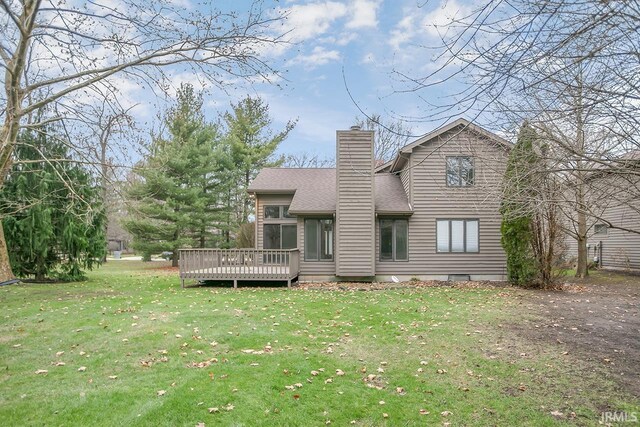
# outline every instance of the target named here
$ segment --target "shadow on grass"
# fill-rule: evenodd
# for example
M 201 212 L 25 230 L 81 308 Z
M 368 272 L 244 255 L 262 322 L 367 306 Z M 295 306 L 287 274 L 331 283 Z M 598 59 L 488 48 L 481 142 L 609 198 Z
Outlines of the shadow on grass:
M 287 288 L 287 281 L 238 281 L 237 288 Z M 208 280 L 190 284 L 184 287 L 189 288 L 206 287 L 209 288 L 233 288 L 233 281 L 221 280 Z

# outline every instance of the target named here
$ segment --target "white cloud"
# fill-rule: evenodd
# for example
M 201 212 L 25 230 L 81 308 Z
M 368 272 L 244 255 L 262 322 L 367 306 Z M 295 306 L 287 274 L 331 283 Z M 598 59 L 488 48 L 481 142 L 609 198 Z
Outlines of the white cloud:
M 395 49 L 401 49 L 403 44 L 405 44 L 413 38 L 416 32 L 415 15 L 407 15 L 403 17 L 403 18 L 390 33 L 389 44 Z
M 455 20 L 459 20 L 466 17 L 470 14 L 471 10 L 470 6 L 462 5 L 455 0 L 444 0 L 439 6 L 424 17 L 422 21 L 422 25 L 426 30 L 429 35 L 436 37 L 446 32 L 448 26 Z
M 377 11 L 380 6 L 380 1 L 376 0 L 354 0 L 350 5 L 350 11 L 352 14 L 351 20 L 346 25 L 346 27 L 351 29 L 368 28 L 376 28 L 378 24 L 377 15 Z
M 340 60 L 340 52 L 336 50 L 328 50 L 321 46 L 316 46 L 309 55 L 300 55 L 292 60 L 290 63 L 295 64 L 303 64 L 306 68 L 311 69 L 330 62 Z
M 426 38 L 439 38 L 447 32 L 449 26 L 455 21 L 461 20 L 469 15 L 472 9 L 470 5 L 464 5 L 455 0 L 442 0 L 435 8 L 431 10 L 422 17 L 416 14 L 415 8 L 405 8 L 403 17 L 391 31 L 388 43 L 395 49 L 400 49 L 404 48 L 406 44 L 414 40 L 422 41 Z
M 301 4 L 295 5 L 287 9 L 287 16 L 284 25 L 284 30 L 288 32 L 288 38 L 293 42 L 299 42 L 310 39 L 319 35 L 323 34 L 329 30 L 334 21 L 345 16 L 348 10 L 345 4 L 334 1 L 326 1 L 317 3 Z

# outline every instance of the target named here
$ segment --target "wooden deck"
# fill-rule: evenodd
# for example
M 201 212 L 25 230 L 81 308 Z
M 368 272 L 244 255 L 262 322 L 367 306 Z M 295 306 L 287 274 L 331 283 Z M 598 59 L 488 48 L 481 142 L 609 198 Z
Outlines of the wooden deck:
M 233 281 L 235 288 L 239 281 L 286 281 L 289 287 L 292 281 L 298 277 L 299 271 L 299 249 L 283 250 L 237 249 L 224 250 L 220 249 L 181 249 L 179 253 L 179 271 L 183 288 L 186 280 L 206 281 L 211 280 L 225 280 Z

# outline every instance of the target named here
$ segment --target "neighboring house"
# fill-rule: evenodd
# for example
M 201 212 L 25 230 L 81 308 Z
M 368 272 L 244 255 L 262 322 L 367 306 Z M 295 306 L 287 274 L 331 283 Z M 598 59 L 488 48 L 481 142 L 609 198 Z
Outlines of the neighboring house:
M 600 267 L 608 269 L 618 269 L 632 271 L 640 271 L 640 236 L 637 232 L 640 228 L 640 201 L 638 197 L 640 190 L 640 179 L 634 174 L 609 175 L 605 171 L 593 174 L 589 181 L 590 196 L 598 206 L 592 214 L 598 218 L 588 218 L 588 225 L 589 229 L 587 239 L 589 260 L 597 263 Z M 630 169 L 640 167 L 640 152 L 636 151 L 621 157 L 622 161 L 629 162 L 626 167 Z M 577 241 L 569 236 L 568 245 L 570 258 L 577 259 Z
M 500 280 L 505 278 L 505 255 L 500 243 L 499 189 L 511 143 L 463 119 L 458 120 L 426 135 L 401 149 L 393 160 L 375 168 L 373 154 L 374 133 L 354 127 L 350 130 L 337 132 L 336 169 L 300 169 L 264 168 L 249 187 L 249 192 L 255 195 L 256 209 L 256 249 L 299 249 L 299 280 L 366 279 L 389 280 L 393 275 L 403 281 L 413 278 L 446 280 L 455 275 L 467 276 L 472 280 Z

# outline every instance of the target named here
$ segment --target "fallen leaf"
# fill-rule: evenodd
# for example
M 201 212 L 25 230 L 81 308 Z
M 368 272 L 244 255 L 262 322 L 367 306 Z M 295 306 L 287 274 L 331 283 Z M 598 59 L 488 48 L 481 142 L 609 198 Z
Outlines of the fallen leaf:
M 344 376 L 345 374 L 345 372 L 340 369 L 336 369 L 336 375 L 339 376 Z
M 424 409 L 420 409 L 419 411 L 420 415 L 428 415 L 430 412 Z
M 78 368 L 78 372 L 85 372 L 87 368 L 84 366 L 82 366 Z
M 47 374 L 48 372 L 48 370 L 40 369 L 35 372 L 37 374 Z
M 448 417 L 446 416 L 452 415 L 452 412 L 448 411 L 443 411 L 442 413 L 441 411 L 441 416 Z
M 65 353 L 64 351 L 59 351 L 56 353 L 56 357 L 59 357 Z
M 300 395 L 296 394 L 294 396 L 293 394 L 293 399 L 298 400 L 300 397 Z
M 107 378 L 114 380 L 118 378 L 118 376 L 114 375 L 110 376 Z
M 210 407 L 212 408 L 208 408 L 208 412 L 211 413 L 218 413 L 220 412 L 218 407 Z
M 319 372 L 315 370 L 314 370 L 309 373 L 313 376 L 318 376 L 319 374 Z
M 157 395 L 160 396 L 164 396 L 166 393 L 166 391 L 164 390 L 159 390 L 158 392 L 157 390 Z
M 390 416 L 386 413 L 384 413 L 382 414 L 383 418 L 387 418 Z

